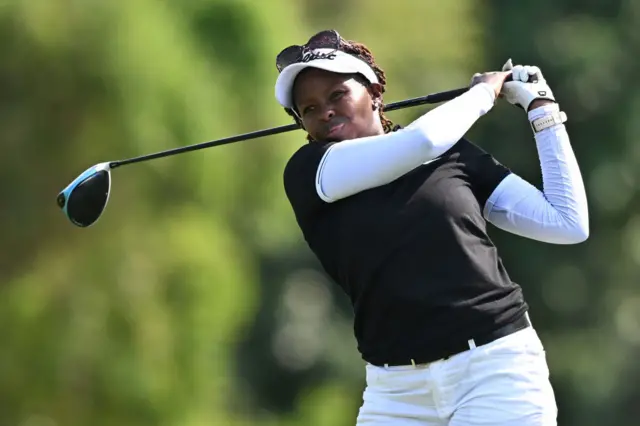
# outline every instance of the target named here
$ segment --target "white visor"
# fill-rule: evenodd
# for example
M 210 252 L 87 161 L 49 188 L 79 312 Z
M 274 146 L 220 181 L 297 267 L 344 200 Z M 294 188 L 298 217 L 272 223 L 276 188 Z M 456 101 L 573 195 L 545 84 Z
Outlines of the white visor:
M 292 64 L 284 68 L 278 77 L 275 87 L 275 95 L 277 100 L 283 107 L 292 109 L 294 108 L 292 92 L 295 80 L 299 73 L 306 68 L 311 67 L 337 73 L 347 74 L 356 73 L 362 74 L 370 83 L 378 83 L 377 76 L 371 67 L 364 61 L 354 56 L 335 49 L 325 48 L 311 51 L 304 54 L 302 62 Z

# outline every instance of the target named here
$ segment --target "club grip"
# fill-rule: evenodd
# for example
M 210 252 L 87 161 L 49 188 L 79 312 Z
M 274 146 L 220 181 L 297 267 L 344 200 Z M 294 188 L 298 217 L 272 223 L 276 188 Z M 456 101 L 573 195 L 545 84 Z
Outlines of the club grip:
M 534 83 L 538 82 L 538 76 L 537 74 L 535 75 L 529 75 L 527 81 L 525 82 L 530 83 Z M 509 74 L 504 81 L 505 82 L 509 82 L 514 81 L 513 79 L 513 75 L 511 74 Z

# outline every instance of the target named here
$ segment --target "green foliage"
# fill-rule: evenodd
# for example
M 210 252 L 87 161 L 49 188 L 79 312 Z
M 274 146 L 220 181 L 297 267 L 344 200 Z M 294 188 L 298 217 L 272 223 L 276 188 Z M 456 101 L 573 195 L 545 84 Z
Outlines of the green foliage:
M 350 0 L 342 2 L 277 0 L 105 1 L 78 2 L 15 0 L 0 6 L 0 147 L 0 193 L 3 201 L 0 220 L 0 425 L 130 426 L 273 425 L 352 425 L 362 398 L 363 366 L 355 348 L 347 300 L 323 274 L 302 239 L 282 189 L 282 169 L 290 154 L 305 140 L 302 131 L 251 141 L 114 170 L 111 203 L 96 226 L 81 230 L 67 223 L 53 202 L 59 189 L 90 165 L 292 122 L 274 100 L 275 56 L 282 47 L 302 41 L 319 29 L 334 27 L 346 38 L 362 41 L 372 48 L 389 79 L 387 102 L 466 85 L 474 71 L 497 68 L 508 58 L 541 66 L 569 116 L 568 125 L 587 184 L 592 210 L 592 238 L 577 247 L 552 247 L 496 232 L 495 237 L 513 279 L 523 285 L 538 329 L 546 344 L 563 425 L 633 424 L 639 392 L 631 384 L 639 376 L 640 312 L 638 277 L 640 227 L 636 212 L 640 129 L 640 85 L 637 81 L 640 11 L 635 2 L 542 1 L 533 6 L 512 2 Z M 518 173 L 539 184 L 539 168 L 531 135 L 521 112 L 500 105 L 472 131 L 472 137 Z M 391 118 L 403 124 L 427 109 L 389 113 Z

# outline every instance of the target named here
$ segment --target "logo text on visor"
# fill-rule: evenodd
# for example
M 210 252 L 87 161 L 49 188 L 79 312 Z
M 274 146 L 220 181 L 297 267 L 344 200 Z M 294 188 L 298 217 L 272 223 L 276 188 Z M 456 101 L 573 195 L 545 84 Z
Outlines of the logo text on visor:
M 306 63 L 315 60 L 325 59 L 329 60 L 333 60 L 336 58 L 336 54 L 334 50 L 333 52 L 324 53 L 316 52 L 308 52 L 304 53 L 300 62 Z

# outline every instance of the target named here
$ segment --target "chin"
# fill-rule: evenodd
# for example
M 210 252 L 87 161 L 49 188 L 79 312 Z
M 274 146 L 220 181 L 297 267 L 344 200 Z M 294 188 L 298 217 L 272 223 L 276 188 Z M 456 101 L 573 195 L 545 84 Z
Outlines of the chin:
M 325 138 L 328 142 L 341 142 L 345 140 L 348 140 L 357 138 L 358 136 L 351 131 L 347 128 L 343 128 L 341 131 Z

